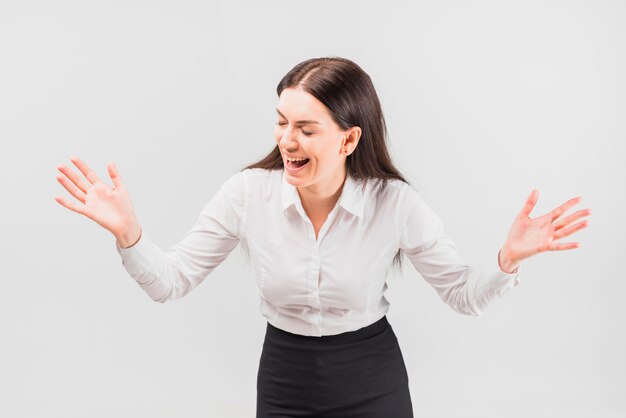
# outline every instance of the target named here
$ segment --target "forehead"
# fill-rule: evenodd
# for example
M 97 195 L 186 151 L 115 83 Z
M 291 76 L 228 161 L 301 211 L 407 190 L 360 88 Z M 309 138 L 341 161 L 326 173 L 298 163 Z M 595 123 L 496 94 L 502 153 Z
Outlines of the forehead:
M 320 120 L 328 118 L 327 114 L 326 107 L 312 95 L 300 89 L 289 88 L 282 90 L 277 106 L 277 110 L 287 118 L 302 119 L 313 119 Z

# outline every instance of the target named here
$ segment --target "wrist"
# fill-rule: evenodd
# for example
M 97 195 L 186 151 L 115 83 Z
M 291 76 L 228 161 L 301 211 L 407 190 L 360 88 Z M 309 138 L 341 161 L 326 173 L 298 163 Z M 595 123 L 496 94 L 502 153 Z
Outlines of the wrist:
M 129 248 L 133 246 L 138 242 L 142 235 L 142 229 L 138 224 L 125 231 L 116 237 L 119 246 L 124 249 Z
M 498 260 L 499 268 L 504 272 L 508 274 L 512 274 L 516 272 L 519 262 L 511 258 L 508 251 L 506 245 L 499 250 L 498 256 Z

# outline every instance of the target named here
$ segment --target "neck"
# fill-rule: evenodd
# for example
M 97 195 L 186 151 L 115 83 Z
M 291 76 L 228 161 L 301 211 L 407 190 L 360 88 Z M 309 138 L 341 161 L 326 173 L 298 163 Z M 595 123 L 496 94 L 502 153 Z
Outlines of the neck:
M 347 175 L 345 168 L 344 168 L 339 175 L 335 176 L 324 182 L 320 182 L 304 187 L 297 187 L 298 192 L 304 209 L 316 208 L 328 210 L 332 210 L 338 199 L 341 194 Z

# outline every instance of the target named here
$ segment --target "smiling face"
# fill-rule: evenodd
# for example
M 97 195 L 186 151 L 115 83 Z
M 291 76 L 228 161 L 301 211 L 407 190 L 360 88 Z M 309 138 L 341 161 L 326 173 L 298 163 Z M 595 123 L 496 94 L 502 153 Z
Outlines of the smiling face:
M 304 187 L 321 194 L 337 185 L 341 184 L 345 175 L 345 162 L 348 155 L 352 153 L 357 144 L 361 131 L 360 127 L 353 127 L 344 131 L 333 121 L 327 108 L 320 101 L 310 94 L 298 88 L 286 88 L 281 93 L 277 108 L 277 121 L 274 136 L 283 157 L 286 177 L 290 184 L 299 187 Z M 289 157 L 303 157 L 309 160 L 301 169 L 287 161 Z

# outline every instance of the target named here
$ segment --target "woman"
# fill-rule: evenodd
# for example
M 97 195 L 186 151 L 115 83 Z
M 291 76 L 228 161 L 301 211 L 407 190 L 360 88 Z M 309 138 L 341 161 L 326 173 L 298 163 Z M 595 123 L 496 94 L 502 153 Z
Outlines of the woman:
M 261 311 L 268 321 L 257 377 L 257 417 L 313 416 L 318 417 L 413 417 L 406 369 L 397 339 L 386 317 L 389 305 L 384 296 L 388 266 L 400 263 L 403 252 L 444 301 L 461 314 L 481 315 L 486 306 L 519 283 L 519 262 L 541 252 L 578 248 L 578 244 L 555 242 L 587 226 L 588 221 L 573 222 L 591 213 L 587 208 L 562 218 L 563 214 L 581 200 L 574 197 L 542 217 L 529 218 L 539 194 L 534 189 L 514 221 L 499 252 L 476 269 L 465 264 L 452 240 L 444 232 L 440 219 L 394 167 L 387 151 L 385 123 L 378 98 L 369 76 L 351 60 L 335 57 L 309 59 L 295 66 L 278 84 L 276 145 L 266 157 L 231 176 L 203 209 L 191 231 L 166 253 L 159 249 L 140 228 L 127 190 L 114 163 L 107 166 L 114 187 L 107 186 L 78 157 L 71 160 L 88 180 L 87 184 L 66 166 L 59 166 L 58 180 L 82 205 L 57 197 L 58 203 L 97 222 L 116 236 L 116 247 L 128 272 L 155 301 L 163 302 L 182 297 L 192 290 L 240 243 L 252 258 L 261 298 Z

